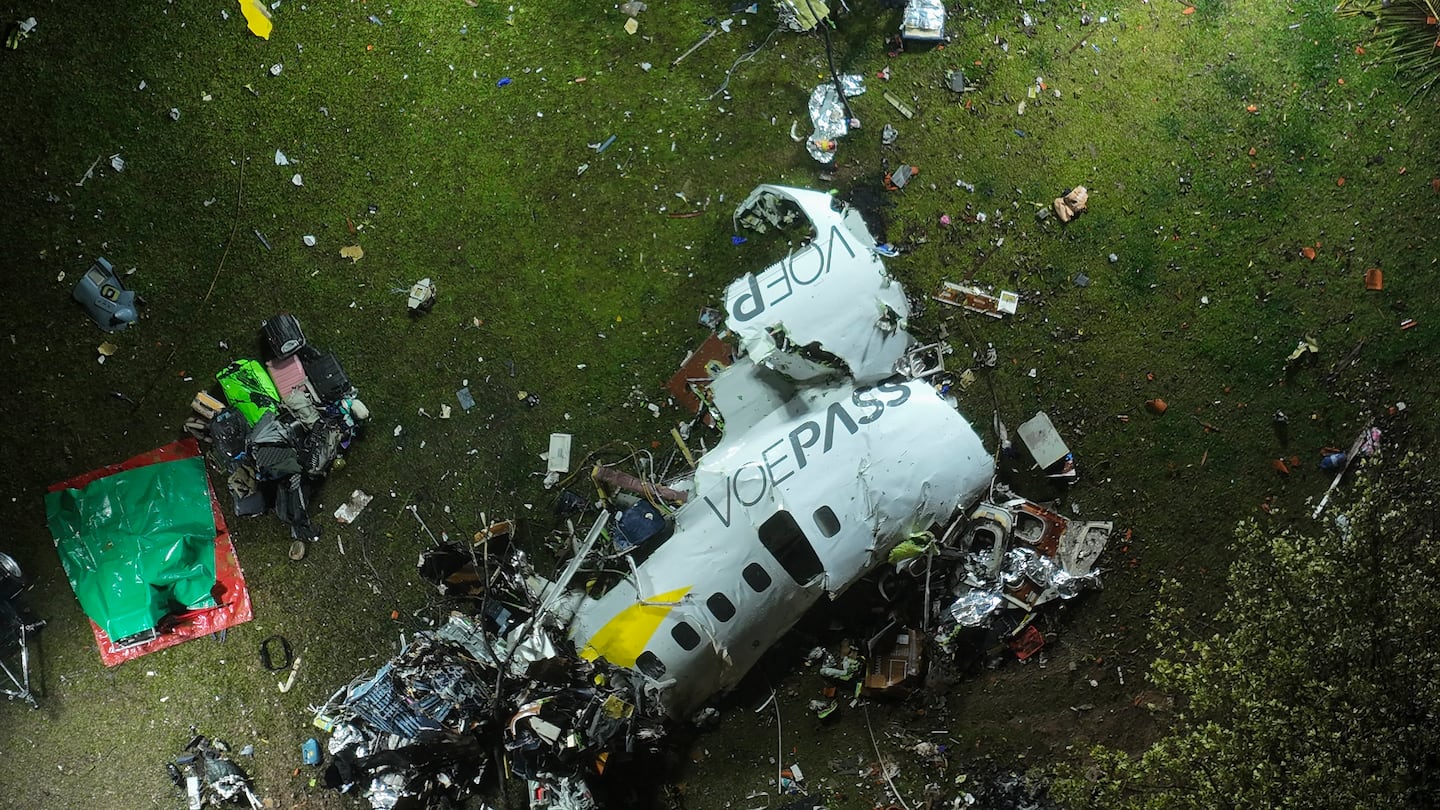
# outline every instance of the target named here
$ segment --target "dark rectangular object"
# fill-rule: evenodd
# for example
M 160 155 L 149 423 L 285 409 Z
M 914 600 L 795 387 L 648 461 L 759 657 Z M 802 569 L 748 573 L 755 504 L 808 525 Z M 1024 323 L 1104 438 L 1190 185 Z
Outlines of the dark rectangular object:
M 337 402 L 350 393 L 353 387 L 340 363 L 333 353 L 306 352 L 300 355 L 302 364 L 313 389 L 322 402 Z

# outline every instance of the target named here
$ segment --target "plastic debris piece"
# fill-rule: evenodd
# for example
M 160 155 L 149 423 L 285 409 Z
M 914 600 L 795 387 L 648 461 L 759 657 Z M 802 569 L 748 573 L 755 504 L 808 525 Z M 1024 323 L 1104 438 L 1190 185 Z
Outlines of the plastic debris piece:
M 334 514 L 337 521 L 343 524 L 349 524 L 354 522 L 369 503 L 373 500 L 373 496 L 366 494 L 363 490 L 355 489 L 347 502 L 338 507 Z
M 273 76 L 279 76 L 283 70 L 283 63 L 277 63 L 272 65 L 269 69 L 269 73 Z
M 122 172 L 125 168 L 126 163 L 122 157 L 118 153 L 111 156 L 110 161 L 112 168 L 117 172 Z
M 456 392 L 457 399 L 463 410 L 468 411 L 474 407 L 476 403 L 467 385 Z
M 340 248 L 339 252 L 342 257 L 351 259 L 352 263 L 357 262 L 365 255 L 363 248 L 358 245 L 353 245 Z
M 407 304 L 409 311 L 417 314 L 430 311 L 435 301 L 437 292 L 436 286 L 430 278 L 426 277 L 415 283 L 408 291 Z
M 637 19 L 633 17 L 629 17 L 624 24 L 624 29 L 627 34 L 635 34 L 638 30 L 639 23 Z
M 317 243 L 316 236 L 306 234 L 302 238 L 303 243 L 308 247 L 314 247 Z
M 551 433 L 550 438 L 549 451 L 547 455 L 547 471 L 564 474 L 570 471 L 571 450 L 573 438 L 571 434 L 561 433 Z
M 1166 401 L 1160 398 L 1146 400 L 1146 407 L 1153 413 L 1157 415 L 1163 414 L 1168 408 Z
M 884 91 L 883 96 L 887 102 L 907 119 L 912 119 L 915 113 L 910 107 L 889 91 Z
M 1384 285 L 1383 278 L 1383 271 L 1378 267 L 1373 267 L 1366 270 L 1365 275 L 1365 287 L 1367 290 L 1376 291 L 1382 290 Z
M 239 0 L 241 11 L 247 22 L 247 26 L 251 33 L 263 39 L 268 40 L 273 30 L 273 18 L 266 6 L 259 0 Z
M 302 175 L 299 173 L 295 173 L 291 179 L 292 184 L 296 186 L 296 187 L 300 187 L 304 185 Z
M 274 159 L 275 165 L 284 166 L 289 165 L 289 161 L 287 156 L 281 150 L 276 149 Z

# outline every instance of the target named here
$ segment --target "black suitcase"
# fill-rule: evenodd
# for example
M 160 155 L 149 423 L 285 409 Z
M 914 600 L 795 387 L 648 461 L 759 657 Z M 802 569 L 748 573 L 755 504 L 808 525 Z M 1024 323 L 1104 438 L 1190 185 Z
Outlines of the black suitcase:
M 262 332 L 275 358 L 280 359 L 287 358 L 306 346 L 307 342 L 298 319 L 287 313 L 281 313 L 270 318 L 262 323 Z
M 322 402 L 335 403 L 349 394 L 354 389 L 340 363 L 333 353 L 322 353 L 312 350 L 300 353 L 300 358 L 308 379 L 317 396 Z

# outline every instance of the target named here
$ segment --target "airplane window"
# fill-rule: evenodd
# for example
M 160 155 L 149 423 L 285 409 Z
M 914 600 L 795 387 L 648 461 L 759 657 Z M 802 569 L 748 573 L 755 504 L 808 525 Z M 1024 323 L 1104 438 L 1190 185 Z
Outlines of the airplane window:
M 817 525 L 823 535 L 827 538 L 834 537 L 839 531 L 841 527 L 838 517 L 830 507 L 826 506 L 822 506 L 814 511 L 814 518 Z
M 810 542 L 789 512 L 782 510 L 774 514 L 761 525 L 758 531 L 759 540 L 766 547 L 789 576 L 799 585 L 805 585 L 824 573 L 823 565 Z
M 760 564 L 751 562 L 743 571 L 742 574 L 743 578 L 750 588 L 756 592 L 763 592 L 772 584 L 772 580 L 768 573 Z
M 687 651 L 695 649 L 700 643 L 700 637 L 693 627 L 688 623 L 681 621 L 674 626 L 671 631 L 672 637 L 681 648 Z
M 717 592 L 710 597 L 707 601 L 707 605 L 711 613 L 721 622 L 728 622 L 736 613 L 736 609 L 733 603 L 722 593 Z
M 666 667 L 660 659 L 648 650 L 641 653 L 636 660 L 636 667 L 644 674 L 656 680 L 660 680 L 666 674 Z

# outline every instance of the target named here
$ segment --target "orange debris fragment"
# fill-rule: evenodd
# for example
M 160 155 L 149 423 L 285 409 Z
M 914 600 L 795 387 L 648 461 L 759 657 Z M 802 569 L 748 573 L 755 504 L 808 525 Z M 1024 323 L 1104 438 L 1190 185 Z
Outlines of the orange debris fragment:
M 1337 177 L 1337 186 L 1344 186 L 1347 179 L 1343 176 Z
M 1257 155 L 1257 150 L 1255 147 L 1251 147 L 1248 151 L 1249 156 L 1253 157 Z
M 1188 6 L 1182 11 L 1182 15 L 1192 15 L 1196 10 L 1194 6 Z
M 1272 463 L 1272 468 L 1283 475 L 1290 475 L 1290 470 L 1284 459 L 1275 459 Z
M 1307 245 L 1301 249 L 1301 254 L 1308 260 L 1313 261 L 1317 256 L 1315 249 Z
M 1378 291 L 1383 289 L 1383 273 L 1380 267 L 1373 267 L 1366 270 L 1365 275 L 1365 287 L 1367 290 Z
M 1365 54 L 1365 49 L 1361 46 L 1356 46 L 1355 51 L 1356 55 L 1361 55 Z
M 1157 415 L 1163 414 L 1168 408 L 1168 404 L 1163 399 L 1155 398 L 1146 401 L 1146 407 L 1153 413 Z
M 1258 112 L 1258 107 L 1254 104 L 1250 104 L 1245 108 L 1247 112 L 1254 113 Z

